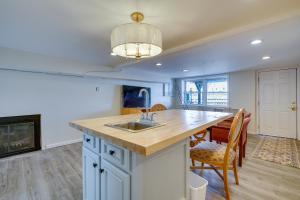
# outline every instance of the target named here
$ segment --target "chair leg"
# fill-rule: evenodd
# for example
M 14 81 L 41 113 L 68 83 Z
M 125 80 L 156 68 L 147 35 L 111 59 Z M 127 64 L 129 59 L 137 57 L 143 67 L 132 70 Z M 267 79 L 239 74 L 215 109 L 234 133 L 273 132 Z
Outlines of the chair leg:
M 246 141 L 244 142 L 243 149 L 243 156 L 245 159 L 246 151 L 246 146 L 248 139 L 248 134 L 246 134 Z
M 239 156 L 238 163 L 239 161 L 239 166 L 242 167 L 242 162 L 244 151 L 243 149 L 245 148 L 241 146 L 239 148 Z
M 193 159 L 191 159 L 192 163 L 193 168 L 195 165 L 195 160 Z
M 228 168 L 226 165 L 223 169 L 224 187 L 226 200 L 230 200 L 230 196 L 228 182 Z
M 236 158 L 233 162 L 233 170 L 235 179 L 236 185 L 239 185 L 238 175 L 237 166 L 237 160 Z

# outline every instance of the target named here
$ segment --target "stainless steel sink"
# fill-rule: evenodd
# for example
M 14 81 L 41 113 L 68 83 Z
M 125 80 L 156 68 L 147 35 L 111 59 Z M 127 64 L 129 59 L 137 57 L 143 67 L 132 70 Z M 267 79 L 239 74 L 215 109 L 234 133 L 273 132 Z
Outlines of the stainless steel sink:
M 138 132 L 154 128 L 159 127 L 164 125 L 164 124 L 153 122 L 145 123 L 147 122 L 132 121 L 134 122 L 113 123 L 115 124 L 106 124 L 104 125 L 110 127 L 127 131 L 132 132 Z

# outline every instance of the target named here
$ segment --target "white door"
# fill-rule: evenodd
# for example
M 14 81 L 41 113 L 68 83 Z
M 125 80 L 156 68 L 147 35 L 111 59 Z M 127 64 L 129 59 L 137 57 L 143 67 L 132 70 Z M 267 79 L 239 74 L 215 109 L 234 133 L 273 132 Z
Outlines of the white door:
M 259 117 L 260 133 L 266 135 L 282 137 L 291 138 L 296 138 L 296 117 L 297 113 L 296 96 L 296 69 L 288 69 L 284 70 L 280 70 L 264 72 L 259 72 Z

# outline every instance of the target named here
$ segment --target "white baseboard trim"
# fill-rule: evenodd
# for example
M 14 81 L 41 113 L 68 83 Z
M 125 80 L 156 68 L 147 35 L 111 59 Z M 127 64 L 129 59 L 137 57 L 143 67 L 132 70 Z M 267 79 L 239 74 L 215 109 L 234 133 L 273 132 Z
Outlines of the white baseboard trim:
M 57 143 L 50 144 L 46 145 L 44 145 L 42 149 L 44 150 L 45 149 L 53 148 L 66 145 L 75 143 L 82 142 L 82 138 L 78 138 L 78 139 L 66 141 L 61 142 Z

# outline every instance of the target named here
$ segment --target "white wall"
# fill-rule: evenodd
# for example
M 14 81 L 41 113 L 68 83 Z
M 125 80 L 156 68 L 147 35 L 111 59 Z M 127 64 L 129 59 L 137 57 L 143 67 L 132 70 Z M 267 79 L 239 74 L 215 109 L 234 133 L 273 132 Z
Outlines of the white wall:
M 240 108 L 242 107 L 246 109 L 246 111 L 251 112 L 251 123 L 250 123 L 248 132 L 252 134 L 256 134 L 256 80 L 256 72 L 253 70 L 249 71 L 245 71 L 229 73 L 229 107 L 232 108 Z
M 41 114 L 42 118 L 42 147 L 45 148 L 74 141 L 81 140 L 81 133 L 69 127 L 68 122 L 78 119 L 114 115 L 119 114 L 121 106 L 121 85 L 125 84 L 130 85 L 144 86 L 151 87 L 152 93 L 152 104 L 160 102 L 170 107 L 171 103 L 171 96 L 162 96 L 162 83 L 147 83 L 132 81 L 112 80 L 109 79 L 105 80 L 93 78 L 83 78 L 64 76 L 58 76 L 7 71 L 0 70 L 0 117 L 20 115 Z M 96 87 L 99 87 L 100 91 L 96 92 Z

